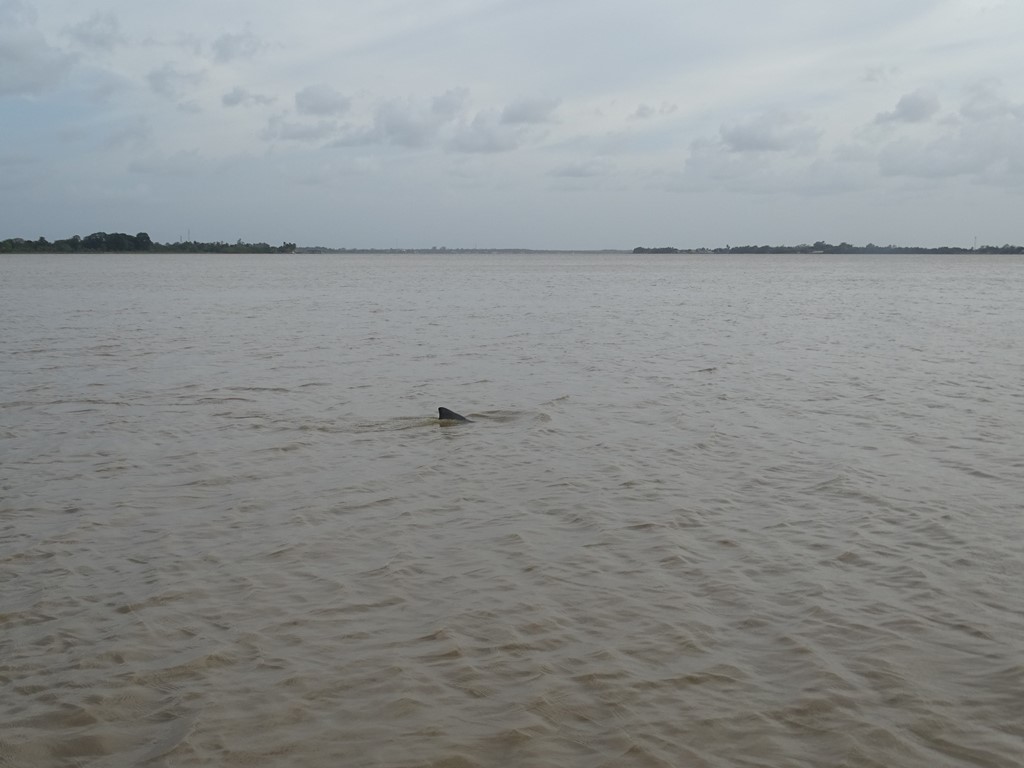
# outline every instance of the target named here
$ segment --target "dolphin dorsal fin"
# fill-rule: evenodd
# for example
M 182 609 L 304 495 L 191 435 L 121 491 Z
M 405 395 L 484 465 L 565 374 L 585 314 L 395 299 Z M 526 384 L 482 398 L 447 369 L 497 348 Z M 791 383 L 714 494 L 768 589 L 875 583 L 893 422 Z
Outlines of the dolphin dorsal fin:
M 441 420 L 449 420 L 471 422 L 471 420 L 445 407 L 439 407 L 438 410 L 439 414 L 438 418 Z

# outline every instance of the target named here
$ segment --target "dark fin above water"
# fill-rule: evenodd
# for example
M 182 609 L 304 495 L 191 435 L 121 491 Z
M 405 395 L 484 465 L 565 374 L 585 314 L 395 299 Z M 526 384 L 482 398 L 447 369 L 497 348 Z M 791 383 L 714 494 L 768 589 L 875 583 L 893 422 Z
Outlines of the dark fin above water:
M 444 407 L 438 407 L 439 415 L 439 420 L 449 420 L 469 422 L 473 421 Z

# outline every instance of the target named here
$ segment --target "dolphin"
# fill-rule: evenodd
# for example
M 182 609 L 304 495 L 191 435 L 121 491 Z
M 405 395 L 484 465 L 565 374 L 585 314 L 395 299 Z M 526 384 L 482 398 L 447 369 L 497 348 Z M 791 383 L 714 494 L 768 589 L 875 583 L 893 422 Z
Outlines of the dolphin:
M 465 422 L 469 422 L 473 421 L 444 407 L 438 407 L 439 417 L 438 415 L 439 420 L 448 420 Z

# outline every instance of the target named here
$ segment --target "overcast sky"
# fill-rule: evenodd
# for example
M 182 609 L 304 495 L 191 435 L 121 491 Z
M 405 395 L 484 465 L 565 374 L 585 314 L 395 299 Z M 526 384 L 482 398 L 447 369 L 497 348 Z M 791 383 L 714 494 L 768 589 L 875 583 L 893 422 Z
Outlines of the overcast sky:
M 199 0 L 0 0 L 0 237 L 59 238 L 98 231 L 148 232 L 155 240 L 244 240 L 352 247 L 466 247 L 611 248 L 833 242 L 919 245 L 1024 243 L 1024 2 L 1018 0 L 453 0 Z

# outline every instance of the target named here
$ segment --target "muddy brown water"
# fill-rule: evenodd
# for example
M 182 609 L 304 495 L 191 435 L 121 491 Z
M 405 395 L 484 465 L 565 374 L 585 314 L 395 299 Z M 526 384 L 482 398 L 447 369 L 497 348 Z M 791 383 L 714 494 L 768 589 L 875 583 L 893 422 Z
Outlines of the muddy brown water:
M 0 766 L 349 766 L 382 768 L 508 766 L 1006 766 L 1024 765 L 1024 263 L 999 257 L 635 256 L 626 254 L 263 256 L 10 256 L 0 259 L 0 452 Z M 468 415 L 473 424 L 437 424 L 438 405 Z

